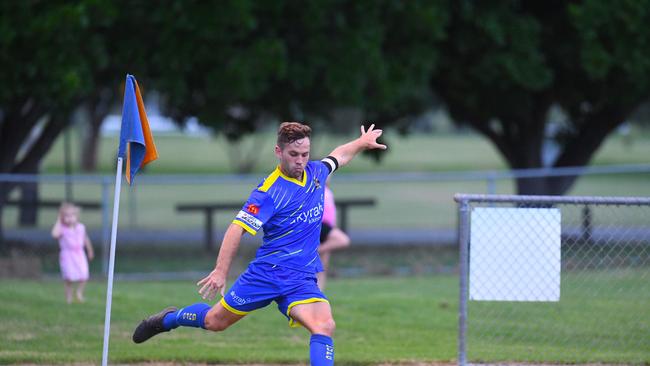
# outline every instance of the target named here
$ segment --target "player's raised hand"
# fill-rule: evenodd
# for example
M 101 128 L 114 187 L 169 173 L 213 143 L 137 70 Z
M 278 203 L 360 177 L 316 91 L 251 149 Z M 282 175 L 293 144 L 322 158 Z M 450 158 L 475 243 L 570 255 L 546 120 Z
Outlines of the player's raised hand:
M 208 300 L 212 300 L 219 293 L 224 297 L 226 284 L 225 277 L 219 273 L 215 269 L 207 276 L 201 280 L 197 282 L 197 286 L 201 286 L 198 291 L 202 298 Z
M 384 150 L 387 149 L 387 145 L 377 143 L 377 139 L 382 135 L 383 131 L 380 129 L 374 129 L 375 125 L 372 123 L 366 132 L 364 125 L 361 125 L 361 134 L 360 138 L 364 143 L 366 149 L 380 149 Z

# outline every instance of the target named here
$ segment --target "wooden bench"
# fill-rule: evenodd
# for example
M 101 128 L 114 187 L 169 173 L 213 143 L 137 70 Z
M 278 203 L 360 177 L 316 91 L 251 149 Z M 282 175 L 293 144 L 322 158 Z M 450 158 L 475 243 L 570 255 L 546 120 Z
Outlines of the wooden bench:
M 233 217 L 243 206 L 242 202 L 230 202 L 226 203 L 190 203 L 178 204 L 175 209 L 180 212 L 202 212 L 204 215 L 204 221 L 205 249 L 210 252 L 214 252 L 214 235 L 213 228 L 216 224 L 216 220 L 213 216 L 214 211 L 215 212 L 227 210 L 233 211 Z
M 351 207 L 360 206 L 373 206 L 377 203 L 374 198 L 356 198 L 354 199 L 336 199 L 335 203 L 337 208 L 337 222 L 338 226 L 341 230 L 346 232 L 348 227 L 348 211 Z
M 213 252 L 215 248 L 214 237 L 214 228 L 216 225 L 216 218 L 214 218 L 213 213 L 221 211 L 231 211 L 233 219 L 236 214 L 243 206 L 244 202 L 224 202 L 220 203 L 182 203 L 175 206 L 178 212 L 187 212 L 191 213 L 196 212 L 203 213 L 204 217 L 204 221 L 205 249 L 210 252 Z M 336 202 L 339 227 L 346 232 L 348 225 L 348 211 L 351 207 L 360 206 L 374 206 L 376 202 L 374 198 L 356 198 L 352 199 L 337 199 Z

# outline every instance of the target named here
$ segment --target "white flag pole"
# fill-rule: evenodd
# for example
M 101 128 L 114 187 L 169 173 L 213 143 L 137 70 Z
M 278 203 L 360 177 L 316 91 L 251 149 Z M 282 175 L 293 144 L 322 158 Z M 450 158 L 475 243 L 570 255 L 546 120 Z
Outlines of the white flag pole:
M 105 319 L 103 345 L 102 366 L 107 366 L 108 358 L 108 351 L 110 331 L 113 280 L 115 256 L 116 240 L 119 212 L 119 207 L 121 187 L 122 169 L 123 159 L 118 157 L 117 162 L 117 166 L 114 195 L 113 216 L 111 236 L 109 261 L 108 276 L 108 282 L 106 296 L 106 302 Z

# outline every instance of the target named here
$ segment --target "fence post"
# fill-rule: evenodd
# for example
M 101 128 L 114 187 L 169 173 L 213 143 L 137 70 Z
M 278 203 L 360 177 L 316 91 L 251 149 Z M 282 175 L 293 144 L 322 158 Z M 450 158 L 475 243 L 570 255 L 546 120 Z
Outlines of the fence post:
M 582 211 L 582 232 L 581 239 L 583 243 L 587 243 L 591 242 L 592 232 L 592 213 L 590 207 L 586 203 Z
M 466 341 L 467 319 L 468 283 L 468 258 L 469 236 L 469 204 L 467 200 L 463 199 L 458 203 L 459 207 L 459 224 L 458 228 L 459 252 L 459 279 L 460 283 L 459 306 L 458 360 L 458 366 L 466 366 Z
M 102 241 L 102 273 L 106 276 L 108 273 L 108 262 L 110 227 L 109 207 L 110 197 L 110 177 L 103 177 L 101 185 L 102 185 L 101 219 L 102 223 L 102 229 L 101 233 Z

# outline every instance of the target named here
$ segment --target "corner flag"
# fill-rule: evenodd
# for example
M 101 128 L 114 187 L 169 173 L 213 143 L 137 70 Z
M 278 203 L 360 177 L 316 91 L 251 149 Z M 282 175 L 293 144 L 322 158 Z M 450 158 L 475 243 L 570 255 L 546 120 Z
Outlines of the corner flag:
M 148 163 L 158 158 L 158 156 L 155 144 L 150 130 L 147 116 L 142 97 L 135 77 L 127 74 L 125 86 L 119 149 L 118 156 L 126 161 L 126 179 L 129 184 L 132 184 L 134 178 L 139 169 Z
M 102 360 L 102 366 L 108 366 L 108 354 L 114 270 L 117 230 L 119 215 L 119 209 L 123 160 L 126 160 L 126 180 L 131 185 L 135 176 L 140 168 L 159 157 L 157 152 L 150 129 L 144 105 L 137 82 L 133 76 L 127 74 L 125 87 L 119 148 L 118 153 L 115 185 L 109 261 L 108 265 L 106 303 Z

